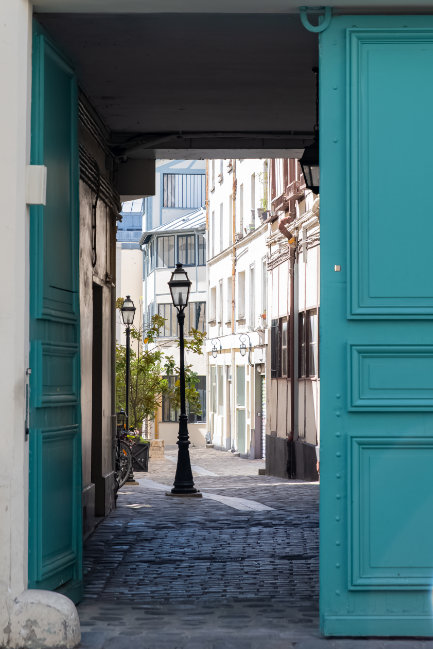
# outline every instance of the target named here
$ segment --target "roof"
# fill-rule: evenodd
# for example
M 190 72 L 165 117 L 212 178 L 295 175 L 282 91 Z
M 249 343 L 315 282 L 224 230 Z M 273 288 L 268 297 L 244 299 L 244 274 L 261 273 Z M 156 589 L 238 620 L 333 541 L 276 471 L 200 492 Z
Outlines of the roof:
M 152 235 L 173 233 L 181 231 L 200 230 L 204 230 L 206 223 L 206 213 L 203 208 L 199 208 L 183 216 L 182 216 L 167 223 L 159 226 L 151 230 L 143 232 L 143 233 L 140 239 L 140 246 L 148 242 Z

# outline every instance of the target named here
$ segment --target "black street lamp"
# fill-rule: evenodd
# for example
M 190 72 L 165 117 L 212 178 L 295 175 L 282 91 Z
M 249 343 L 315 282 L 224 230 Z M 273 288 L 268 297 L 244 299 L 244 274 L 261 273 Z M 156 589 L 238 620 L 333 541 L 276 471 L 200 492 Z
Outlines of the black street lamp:
M 126 327 L 126 398 L 125 409 L 126 429 L 129 430 L 129 396 L 130 374 L 130 328 L 133 323 L 136 309 L 129 295 L 127 295 L 122 305 L 121 312 L 123 322 Z
M 200 491 L 195 488 L 192 474 L 189 451 L 189 437 L 187 423 L 185 389 L 184 346 L 184 332 L 185 308 L 188 303 L 191 282 L 181 264 L 178 263 L 168 283 L 173 303 L 177 310 L 177 316 L 179 327 L 180 353 L 180 408 L 178 440 L 178 455 L 176 472 L 173 489 L 166 495 L 175 496 L 202 497 Z
M 126 327 L 126 397 L 124 419 L 126 426 L 125 426 L 127 433 L 129 430 L 129 403 L 130 381 L 130 328 L 133 324 L 136 308 L 129 295 L 127 295 L 120 310 L 121 312 L 123 322 Z M 131 465 L 130 473 L 128 477 L 128 482 L 134 482 L 134 478 L 132 464 Z

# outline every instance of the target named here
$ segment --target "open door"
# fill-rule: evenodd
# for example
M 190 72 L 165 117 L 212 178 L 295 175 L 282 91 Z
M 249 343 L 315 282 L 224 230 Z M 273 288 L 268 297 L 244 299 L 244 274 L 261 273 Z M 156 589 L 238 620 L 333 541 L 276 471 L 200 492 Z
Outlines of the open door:
M 433 525 L 433 214 L 428 196 L 432 185 L 433 111 L 433 16 L 343 16 L 334 18 L 329 28 L 321 34 L 320 51 L 321 240 L 321 372 L 322 376 L 321 427 L 321 625 L 325 635 L 432 635 Z
M 32 131 L 31 162 L 47 167 L 47 206 L 32 206 L 30 216 L 30 358 L 32 373 L 30 383 L 30 433 L 29 554 L 29 587 L 60 591 L 75 601 L 80 600 L 82 567 L 80 392 L 78 260 L 79 249 L 77 127 L 77 93 L 74 73 L 59 52 L 36 26 L 33 35 Z

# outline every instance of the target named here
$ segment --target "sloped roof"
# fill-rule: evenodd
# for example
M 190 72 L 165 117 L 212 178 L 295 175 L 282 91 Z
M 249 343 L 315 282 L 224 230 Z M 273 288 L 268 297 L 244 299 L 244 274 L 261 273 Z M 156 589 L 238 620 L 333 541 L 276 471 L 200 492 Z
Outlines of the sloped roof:
M 171 233 L 182 231 L 199 230 L 204 230 L 206 223 L 206 213 L 203 208 L 199 208 L 187 214 L 155 228 L 151 230 L 143 232 L 140 241 L 140 246 L 148 242 L 152 235 Z

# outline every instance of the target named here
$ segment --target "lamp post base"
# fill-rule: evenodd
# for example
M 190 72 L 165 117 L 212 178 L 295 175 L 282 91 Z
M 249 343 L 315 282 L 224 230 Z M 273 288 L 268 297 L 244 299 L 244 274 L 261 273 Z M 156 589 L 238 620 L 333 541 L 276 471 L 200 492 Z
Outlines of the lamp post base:
M 174 492 L 176 493 L 170 492 L 166 492 L 165 496 L 181 497 L 189 498 L 188 497 L 202 498 L 202 494 L 200 491 L 196 490 L 195 492 Z

